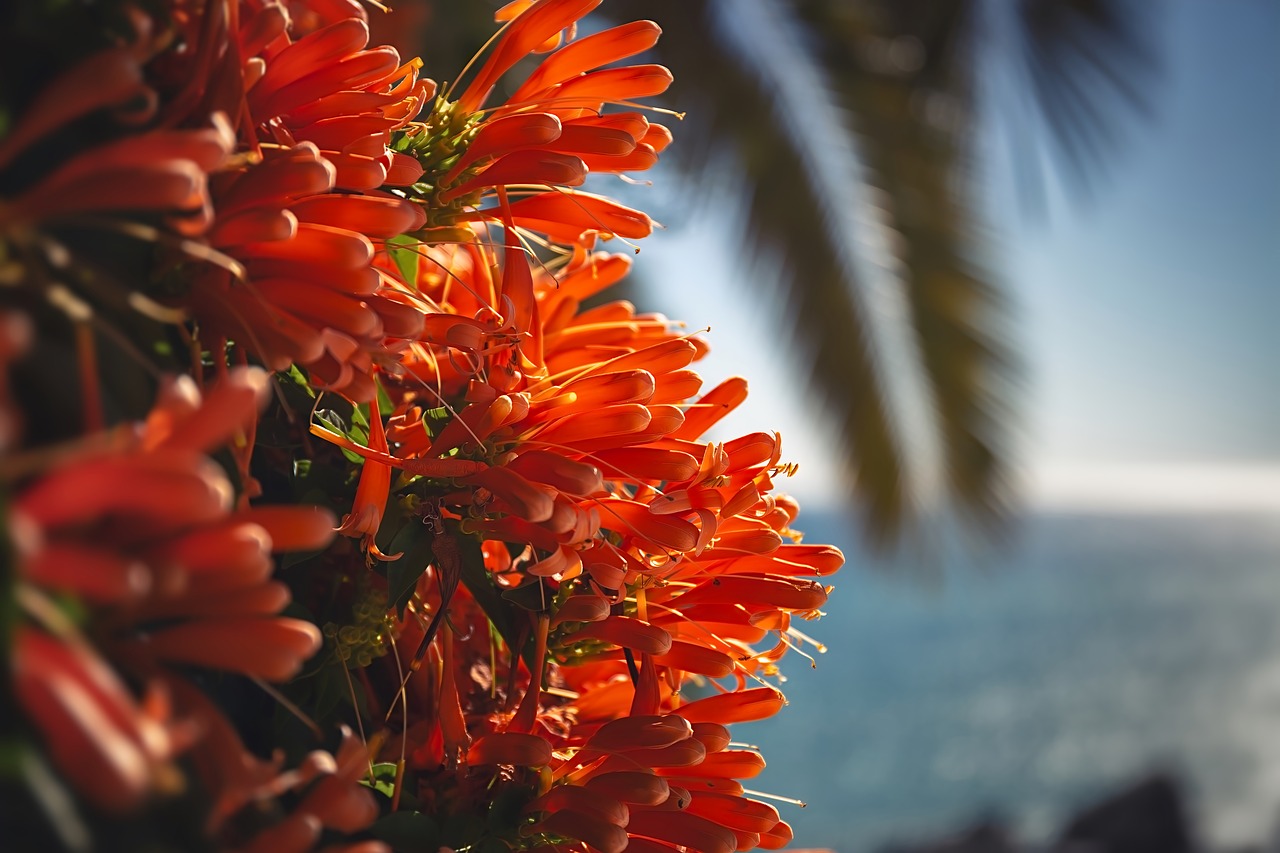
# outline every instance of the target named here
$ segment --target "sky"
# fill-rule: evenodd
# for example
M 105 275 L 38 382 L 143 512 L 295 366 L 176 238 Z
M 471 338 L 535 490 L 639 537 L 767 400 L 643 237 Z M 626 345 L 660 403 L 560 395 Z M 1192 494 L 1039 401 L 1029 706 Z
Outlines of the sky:
M 1165 0 L 1150 20 L 1161 69 L 1150 89 L 1151 116 L 1125 125 L 1122 140 L 1090 198 L 1055 197 L 1044 216 L 1031 215 L 1015 201 L 1011 171 L 995 155 L 987 165 L 997 272 L 1011 301 L 1013 342 L 1024 358 L 1015 454 L 1031 505 L 1107 509 L 1280 509 L 1280 50 L 1280 5 L 1269 0 L 1233 0 L 1229 3 Z M 840 493 L 830 465 L 833 438 L 821 430 L 771 330 L 776 304 L 742 301 L 739 277 L 753 273 L 734 264 L 733 241 L 719 224 L 701 222 L 655 234 L 636 261 L 658 289 L 653 302 L 694 327 L 711 326 L 712 354 L 699 369 L 710 383 L 737 372 L 751 379 L 753 398 L 727 425 L 726 435 L 757 429 L 782 431 L 786 457 L 800 463 L 800 472 L 784 488 L 813 503 L 833 502 Z

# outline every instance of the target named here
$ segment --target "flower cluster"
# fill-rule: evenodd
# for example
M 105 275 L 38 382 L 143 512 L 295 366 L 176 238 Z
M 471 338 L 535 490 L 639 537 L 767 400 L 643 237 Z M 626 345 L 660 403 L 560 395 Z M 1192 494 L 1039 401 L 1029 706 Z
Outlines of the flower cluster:
M 370 45 L 367 11 L 353 0 L 106 3 L 83 45 L 63 47 L 41 86 L 0 106 L 0 277 L 8 286 L 0 330 L 0 460 L 13 576 L 1 591 L 16 735 L 55 782 L 27 780 L 35 810 L 14 823 L 35 845 L 128 828 L 119 843 L 237 851 L 564 850 L 725 853 L 786 845 L 791 827 L 741 784 L 765 766 L 759 752 L 733 743 L 728 727 L 778 712 L 777 661 L 810 641 L 792 622 L 819 616 L 840 551 L 800 541 L 795 503 L 773 489 L 787 471 L 775 433 L 717 440 L 708 433 L 747 396 L 740 377 L 709 388 L 692 368 L 707 344 L 670 319 L 598 296 L 626 275 L 633 260 L 601 245 L 643 239 L 653 227 L 646 214 L 584 187 L 589 179 L 647 171 L 672 138 L 649 101 L 672 82 L 666 68 L 636 61 L 661 35 L 649 20 L 576 32 L 600 0 L 517 0 L 497 12 L 502 27 L 467 75 L 442 91 L 393 48 Z

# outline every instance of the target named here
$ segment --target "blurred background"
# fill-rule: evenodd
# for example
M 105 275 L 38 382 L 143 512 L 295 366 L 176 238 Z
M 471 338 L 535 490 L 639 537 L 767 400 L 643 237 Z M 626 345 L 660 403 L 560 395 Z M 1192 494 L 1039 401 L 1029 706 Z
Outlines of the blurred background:
M 610 21 L 652 17 L 666 30 L 655 57 L 677 76 L 665 105 L 685 115 L 651 185 L 595 185 L 649 212 L 667 227 L 644 244 L 626 298 L 709 331 L 713 352 L 698 369 L 711 384 L 736 373 L 751 378 L 753 398 L 721 428 L 723 437 L 776 428 L 798 473 L 780 485 L 803 501 L 799 527 L 810 541 L 837 542 L 848 556 L 825 619 L 802 627 L 830 651 L 784 660 L 790 706 L 777 718 L 740 729 L 770 761 L 756 789 L 809 803 L 784 809 L 799 846 L 841 850 L 1039 850 L 1068 838 L 1103 838 L 1117 820 L 1139 834 L 1114 850 L 1275 850 L 1280 804 L 1280 211 L 1280 5 L 1271 0 L 986 0 L 608 0 L 599 11 Z M 428 72 L 461 67 L 467 32 L 485 32 L 490 5 L 426 3 L 415 8 Z

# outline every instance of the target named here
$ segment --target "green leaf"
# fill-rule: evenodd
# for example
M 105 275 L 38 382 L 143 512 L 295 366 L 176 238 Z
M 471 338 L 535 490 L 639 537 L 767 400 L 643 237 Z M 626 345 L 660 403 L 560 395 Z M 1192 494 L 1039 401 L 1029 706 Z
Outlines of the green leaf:
M 281 382 L 284 383 L 291 381 L 294 385 L 303 389 L 310 398 L 314 399 L 316 395 L 315 391 L 310 384 L 309 378 L 299 366 L 295 364 L 290 366 L 288 371 L 277 374 Z
M 353 408 L 349 414 L 352 424 L 349 426 L 340 413 L 332 409 L 318 409 L 314 414 L 315 419 L 331 431 L 341 434 L 356 443 L 367 446 L 368 438 L 368 420 L 360 412 L 359 408 Z M 363 457 L 345 448 L 339 448 L 344 456 L 353 464 L 362 465 L 364 461 Z M 359 425 L 363 422 L 363 428 Z
M 360 780 L 360 784 L 375 790 L 389 798 L 394 796 L 397 765 L 392 762 L 380 762 L 372 765 L 372 771 L 371 776 Z
M 439 825 L 429 816 L 414 811 L 398 811 L 381 818 L 369 829 L 374 837 L 388 844 L 399 853 L 415 853 L 438 850 L 442 842 L 442 834 Z
M 547 609 L 554 594 L 548 591 L 539 579 L 533 579 L 517 587 L 508 589 L 501 592 L 501 598 L 514 604 L 523 609 L 534 612 L 540 612 Z
M 389 254 L 405 282 L 412 288 L 417 289 L 417 280 L 418 258 L 416 253 L 412 248 L 417 241 L 406 235 L 400 235 L 387 240 Z
M 487 617 L 509 648 L 519 651 L 531 671 L 537 668 L 533 656 L 533 644 L 525 642 L 522 649 L 522 633 L 518 627 L 512 605 L 500 593 L 484 563 L 479 541 L 469 536 L 460 536 L 459 541 L 462 560 L 462 581 L 485 613 Z
M 361 404 L 353 407 L 351 418 L 353 425 L 365 428 L 367 430 L 370 424 L 368 416 L 368 404 Z
M 475 844 L 484 833 L 484 825 L 482 819 L 477 815 L 467 812 L 446 817 L 441 828 L 441 843 L 456 850 Z
M 388 598 L 395 605 L 399 617 L 403 619 L 405 609 L 412 596 L 417 582 L 433 558 L 432 544 L 433 534 L 415 518 L 410 516 L 385 548 L 384 553 L 403 553 L 400 558 L 387 564 Z
M 513 835 L 524 822 L 523 808 L 535 798 L 535 792 L 526 786 L 512 786 L 501 790 L 493 800 L 487 816 L 487 824 L 490 830 L 499 835 Z

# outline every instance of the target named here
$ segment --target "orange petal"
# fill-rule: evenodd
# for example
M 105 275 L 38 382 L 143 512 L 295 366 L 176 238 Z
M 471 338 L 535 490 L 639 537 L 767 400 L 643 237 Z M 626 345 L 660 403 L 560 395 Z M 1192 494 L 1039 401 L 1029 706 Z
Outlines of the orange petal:
M 805 611 L 817 609 L 825 603 L 828 597 L 825 587 L 818 582 L 800 578 L 769 577 L 749 575 L 725 575 L 703 583 L 694 589 L 680 596 L 678 606 L 697 603 L 718 601 L 733 602 L 749 607 L 771 607 L 790 610 Z
M 656 805 L 665 801 L 669 794 L 669 784 L 664 778 L 648 772 L 632 771 L 616 771 L 593 775 L 585 784 L 588 789 L 597 791 L 625 803 L 640 805 Z
M 709 722 L 727 724 L 760 720 L 773 716 L 785 705 L 785 697 L 778 691 L 768 686 L 706 697 L 682 706 L 676 711 L 692 723 Z
M 291 209 L 299 220 L 362 233 L 371 237 L 390 238 L 409 231 L 419 224 L 419 212 L 414 204 L 404 199 L 384 197 L 329 194 L 312 197 L 293 203 Z
M 516 184 L 559 186 L 580 186 L 587 176 L 587 169 L 580 157 L 539 149 L 516 151 L 503 156 L 480 173 L 456 186 L 448 188 L 439 194 L 440 201 L 446 204 L 456 199 L 485 188 Z
M 604 490 L 603 480 L 600 470 L 593 465 L 570 459 L 558 453 L 536 450 L 530 450 L 522 453 L 514 460 L 508 464 L 508 468 L 531 480 L 548 485 L 572 496 L 579 497 L 596 494 Z
M 732 832 L 703 817 L 679 811 L 637 811 L 631 817 L 627 830 L 631 834 L 660 840 L 704 853 L 735 853 L 736 839 Z
M 705 394 L 685 412 L 685 421 L 682 427 L 671 435 L 676 438 L 695 439 L 699 437 L 744 401 L 747 396 L 747 381 L 740 377 L 733 377 L 723 382 Z
M 601 0 L 541 0 L 518 16 L 505 30 L 493 52 L 473 81 L 459 99 L 457 109 L 464 113 L 473 112 L 481 105 L 496 82 L 503 74 L 540 45 L 572 24 L 600 4 Z
M 74 593 L 93 603 L 121 603 L 141 599 L 150 590 L 152 583 L 151 574 L 143 563 L 116 553 L 98 549 L 54 542 L 45 546 L 37 553 L 20 563 L 22 574 L 39 585 L 55 590 Z
M 614 614 L 603 621 L 586 623 L 576 632 L 569 637 L 570 641 L 595 639 L 643 652 L 654 654 L 663 654 L 671 648 L 671 639 L 669 633 L 661 628 L 639 619 Z
M 464 153 L 442 178 L 442 182 L 447 185 L 453 182 L 468 167 L 480 160 L 500 156 L 526 147 L 540 147 L 560 136 L 562 126 L 559 118 L 549 113 L 526 113 L 497 118 L 483 123 Z
M 551 445 L 569 445 L 589 439 L 595 440 L 640 432 L 650 425 L 652 418 L 649 408 L 637 403 L 601 407 L 596 410 L 571 414 L 550 424 L 536 433 L 536 441 Z
M 780 821 L 767 832 L 761 834 L 759 846 L 763 849 L 774 850 L 783 848 L 792 841 L 794 836 L 791 826 L 784 821 Z
M 554 95 L 558 109 L 573 107 L 597 109 L 600 104 L 633 101 L 658 95 L 666 91 L 674 80 L 670 70 L 663 66 L 650 64 L 612 68 L 591 72 L 572 79 L 557 87 Z
M 719 723 L 711 722 L 700 722 L 692 724 L 693 736 L 703 743 L 709 753 L 714 753 L 722 751 L 727 748 L 731 741 L 731 735 L 727 727 Z
M 349 18 L 329 25 L 308 34 L 289 45 L 271 58 L 267 73 L 259 82 L 258 87 L 267 90 L 262 94 L 269 94 L 290 82 L 298 79 L 343 57 L 361 50 L 368 43 L 369 33 L 367 23 L 357 18 Z M 267 115 L 255 114 L 260 119 L 267 119 Z
M 633 239 L 645 238 L 652 232 L 652 222 L 646 214 L 605 198 L 587 193 L 564 190 L 530 196 L 513 203 L 510 208 L 514 224 L 544 233 L 557 240 L 573 244 L 585 232 L 591 231 Z M 484 219 L 491 215 L 488 211 L 462 218 Z
M 329 511 L 319 507 L 296 505 L 283 506 L 258 506 L 239 513 L 234 517 L 239 521 L 252 523 L 262 527 L 269 533 L 271 540 L 271 550 L 279 552 L 317 550 L 333 540 L 335 519 Z
M 239 250 L 243 254 L 266 260 L 297 261 L 319 266 L 330 266 L 345 270 L 357 270 L 368 266 L 374 257 L 374 247 L 366 236 L 346 229 L 311 223 L 300 222 L 294 239 L 280 241 L 246 244 Z
M 551 518 L 554 507 L 553 497 L 512 470 L 502 467 L 493 467 L 484 469 L 465 478 L 464 482 L 473 485 L 483 486 L 504 502 L 508 510 L 519 517 L 534 523 L 546 521 Z
M 529 803 L 525 808 L 525 814 L 543 811 L 554 812 L 566 809 L 594 816 L 619 827 L 625 827 L 629 817 L 629 810 L 619 799 L 612 796 L 598 786 L 590 787 L 563 784 L 554 786 L 545 794 Z
M 734 661 L 729 655 L 714 649 L 710 649 L 698 644 L 681 641 L 673 641 L 671 649 L 666 653 L 655 656 L 654 660 L 656 664 L 687 672 L 695 673 L 719 679 L 734 672 Z
M 98 109 L 122 103 L 143 91 L 144 85 L 138 61 L 125 48 L 110 48 L 89 56 L 64 71 L 41 90 L 34 102 L 0 143 L 0 167 L 7 165 L 15 156 L 41 137 L 76 118 Z
M 690 738 L 665 747 L 632 750 L 621 754 L 643 765 L 657 769 L 664 768 L 683 768 L 697 765 L 704 761 L 707 756 L 706 748 L 701 742 L 693 738 Z M 673 787 L 672 798 L 667 804 L 672 804 L 676 793 Z
M 275 681 L 285 681 L 296 675 L 302 664 L 319 650 L 322 641 L 319 629 L 309 622 L 295 619 L 245 617 L 178 624 L 150 632 L 150 649 L 159 658 L 230 671 Z
M 113 812 L 131 811 L 141 805 L 148 791 L 150 776 L 149 762 L 140 742 L 127 733 L 131 727 L 121 725 L 122 718 L 141 717 L 118 680 L 100 661 L 94 664 L 97 674 L 85 669 L 77 655 L 56 641 L 28 628 L 17 633 L 13 661 L 14 690 L 32 722 L 45 734 L 45 742 L 59 768 L 81 792 L 101 808 Z M 107 678 L 113 698 L 99 688 L 107 684 L 100 679 Z
M 747 833 L 766 833 L 778 824 L 779 818 L 777 810 L 767 804 L 737 796 L 715 793 L 693 792 L 687 812 L 702 816 L 726 828 Z
M 599 503 L 602 516 L 602 527 L 618 532 L 625 537 L 642 539 L 645 547 L 651 550 L 669 550 L 682 553 L 692 551 L 697 545 L 699 530 L 691 523 L 676 516 L 653 514 L 645 504 L 619 499 L 606 499 Z
M 532 827 L 539 831 L 578 840 L 600 853 L 622 853 L 628 846 L 628 833 L 620 826 L 591 814 L 567 808 L 554 812 Z
M 552 629 L 565 622 L 588 622 L 604 620 L 609 615 L 610 607 L 608 601 L 597 595 L 586 594 L 572 595 L 558 608 L 550 624 Z
M 536 735 L 514 732 L 505 732 L 485 735 L 474 742 L 468 751 L 467 762 L 471 766 L 491 764 L 500 764 L 531 767 L 545 766 L 552 761 L 552 749 L 546 740 Z
M 633 715 L 605 723 L 587 740 L 586 748 L 609 751 L 668 746 L 691 737 L 693 730 L 689 723 L 680 715 Z
M 599 450 L 591 454 L 590 459 L 598 464 L 606 478 L 634 481 L 659 482 L 664 481 L 679 482 L 690 478 L 698 471 L 698 460 L 689 454 L 679 451 L 645 447 L 634 447 Z
M 737 780 L 724 777 L 700 777 L 682 776 L 677 772 L 665 773 L 663 777 L 673 786 L 678 786 L 691 792 L 691 796 L 704 792 L 713 792 L 735 796 L 742 795 L 744 791 L 743 785 Z
M 549 577 L 559 575 L 566 580 L 579 575 L 582 569 L 582 562 L 580 556 L 576 550 L 562 546 L 545 559 L 540 560 L 525 569 L 528 574 L 537 577 Z
M 640 53 L 653 47 L 661 34 L 661 29 L 652 21 L 643 20 L 628 23 L 579 39 L 551 55 L 540 64 L 510 98 L 510 102 L 519 103 L 542 89 L 559 84 L 588 71 Z
M 727 750 L 707 755 L 700 764 L 680 768 L 680 775 L 695 777 L 723 777 L 737 779 L 752 778 L 758 775 L 765 767 L 765 761 L 758 753 L 747 750 Z

